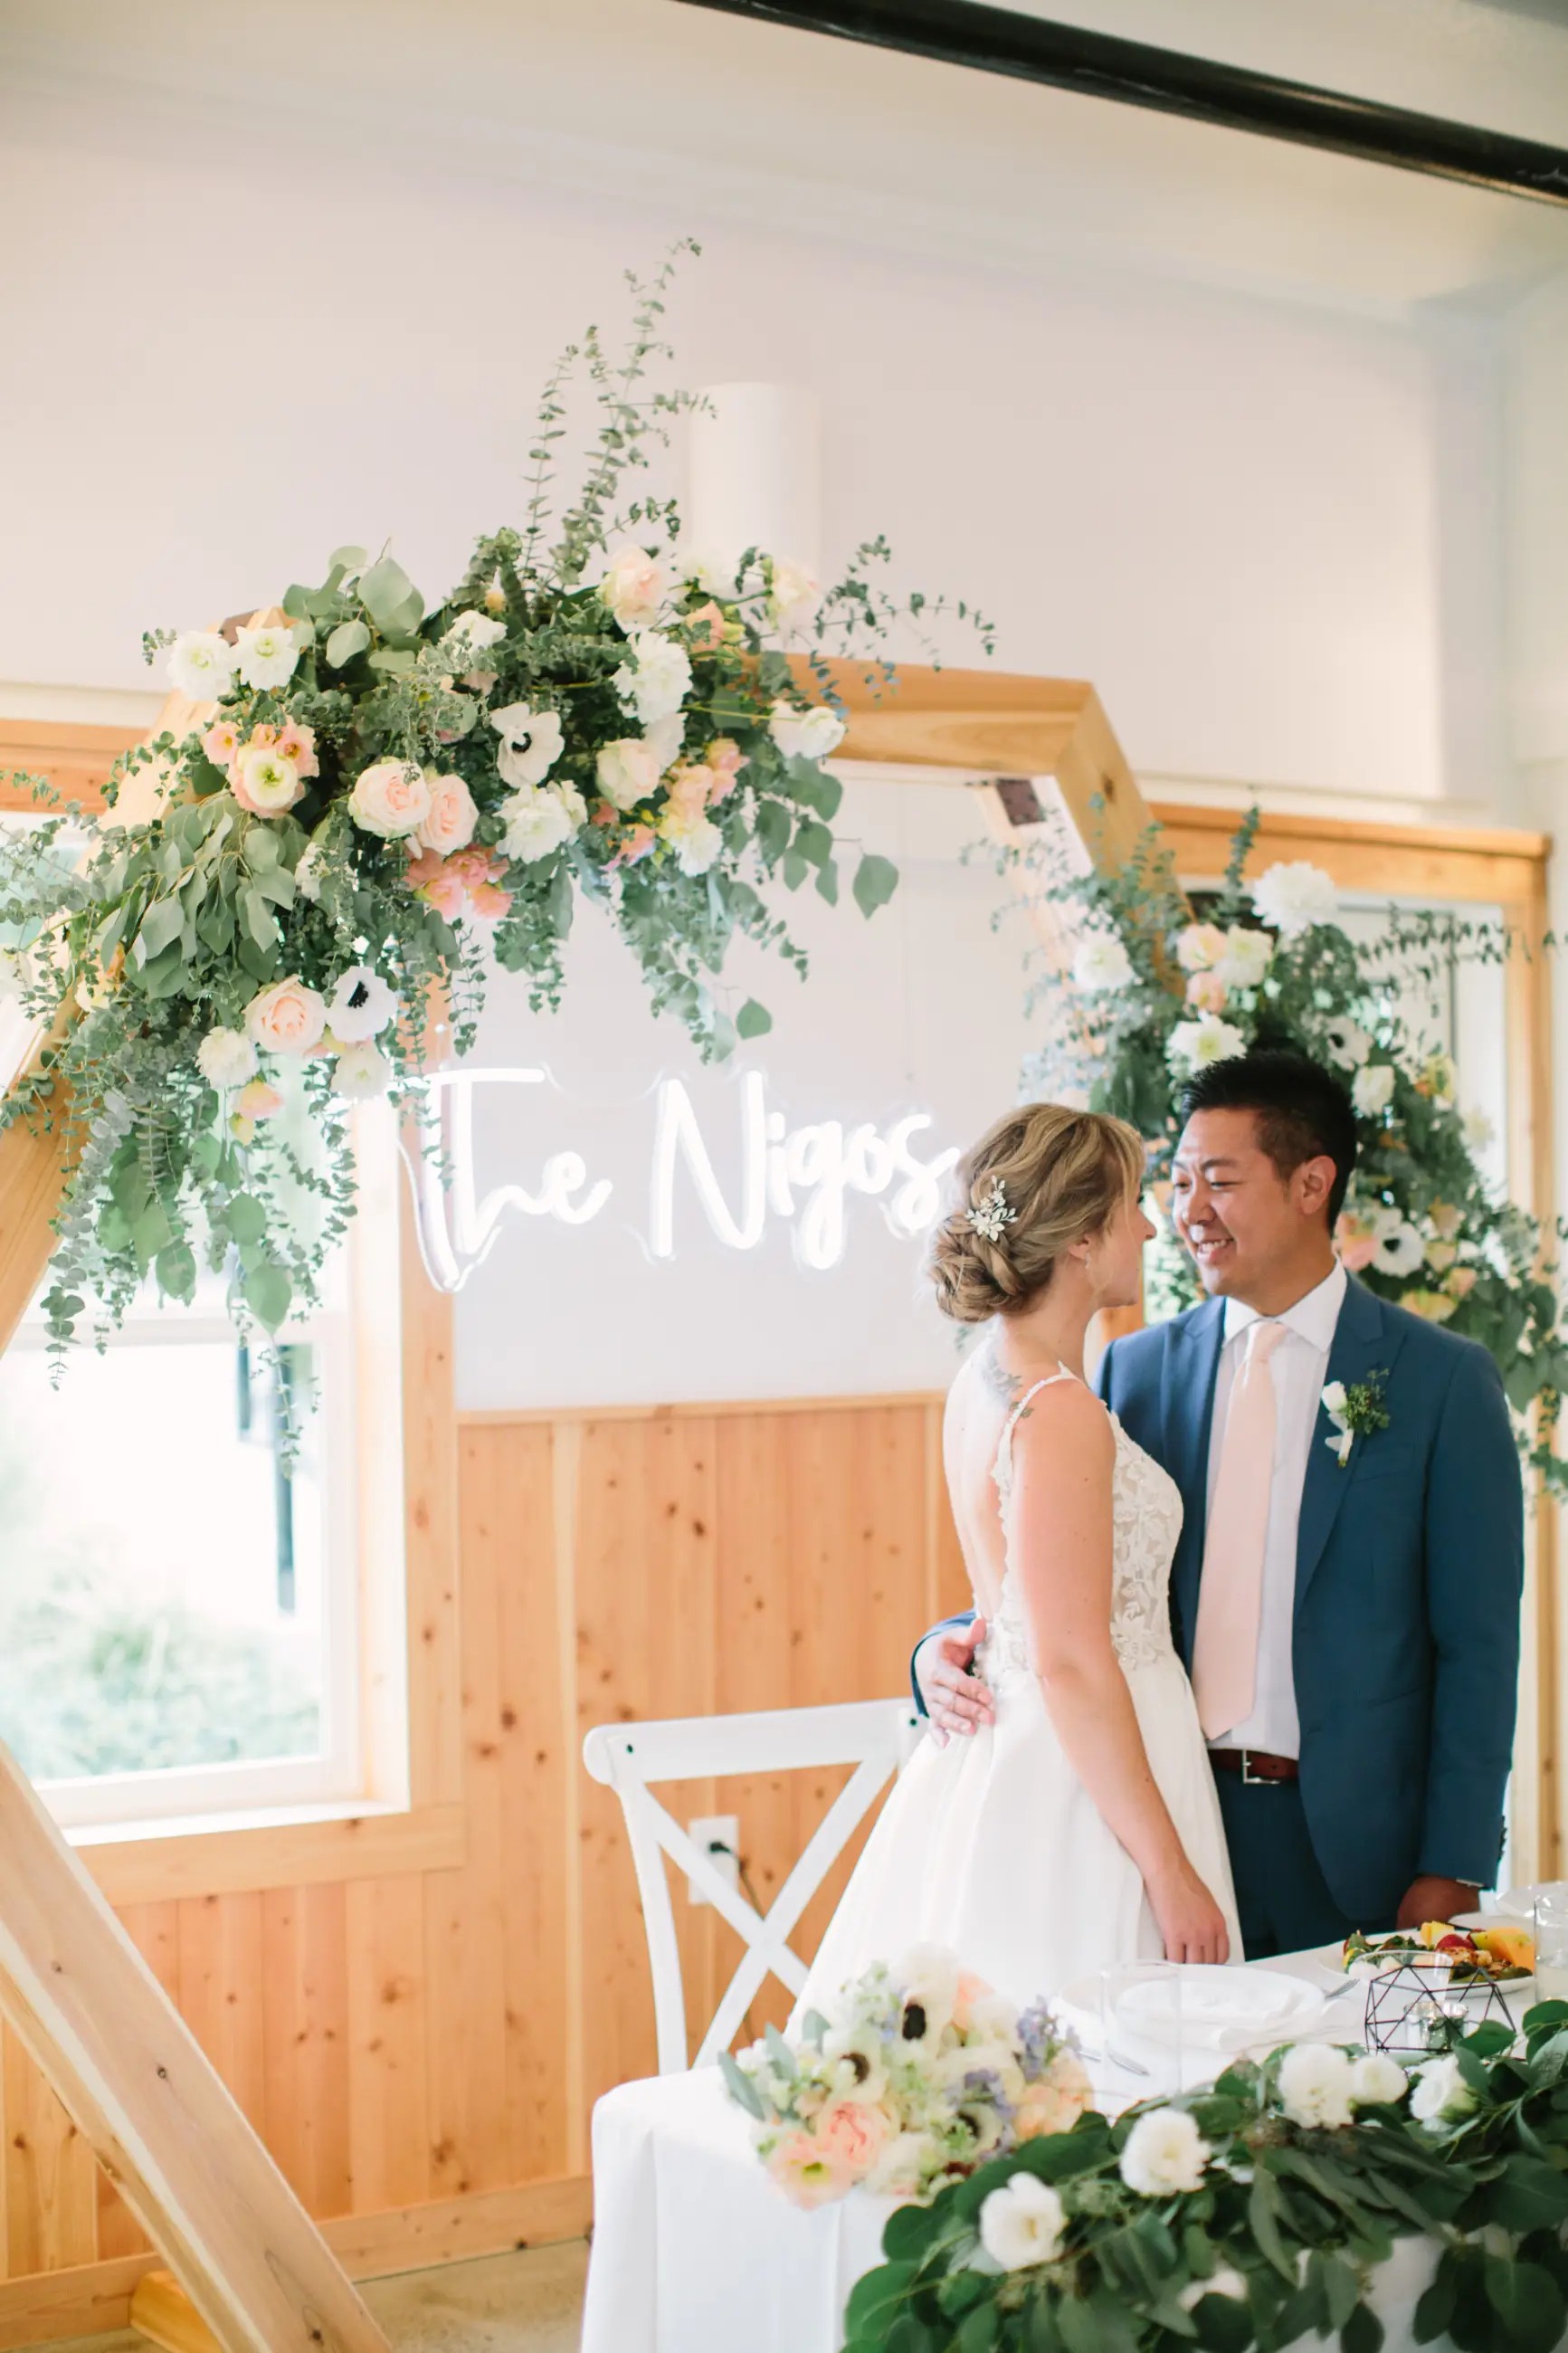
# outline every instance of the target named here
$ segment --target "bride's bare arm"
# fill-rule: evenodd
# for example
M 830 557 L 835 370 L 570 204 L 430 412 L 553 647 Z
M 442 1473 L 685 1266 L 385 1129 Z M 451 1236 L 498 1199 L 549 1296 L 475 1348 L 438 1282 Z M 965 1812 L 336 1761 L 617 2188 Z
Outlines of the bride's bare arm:
M 1072 1766 L 1143 1879 L 1170 1959 L 1221 1962 L 1229 1956 L 1224 1915 L 1185 1854 L 1149 1765 L 1131 1696 L 1111 1643 L 1114 1436 L 1104 1409 L 1087 1388 L 1063 1381 L 1040 1393 L 1014 1432 L 1014 1551 L 1036 1669 L 1054 1726 Z

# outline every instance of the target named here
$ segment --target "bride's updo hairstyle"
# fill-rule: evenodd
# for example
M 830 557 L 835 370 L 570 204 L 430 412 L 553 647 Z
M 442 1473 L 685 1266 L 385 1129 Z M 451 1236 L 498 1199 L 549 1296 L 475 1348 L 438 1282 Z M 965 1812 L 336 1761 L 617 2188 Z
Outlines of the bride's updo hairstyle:
M 956 1173 L 957 1206 L 934 1234 L 930 1267 L 940 1307 L 956 1322 L 977 1323 L 1025 1310 L 1048 1285 L 1061 1254 L 1078 1240 L 1100 1234 L 1143 1186 L 1145 1150 L 1136 1129 L 1114 1117 L 1047 1103 L 1022 1104 L 994 1124 L 960 1164 Z

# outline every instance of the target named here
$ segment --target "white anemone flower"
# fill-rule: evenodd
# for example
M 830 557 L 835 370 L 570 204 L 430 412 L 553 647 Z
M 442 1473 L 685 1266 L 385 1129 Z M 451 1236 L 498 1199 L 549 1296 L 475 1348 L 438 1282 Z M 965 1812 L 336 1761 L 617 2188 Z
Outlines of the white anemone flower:
M 1342 1068 L 1359 1070 L 1367 1062 L 1373 1043 L 1370 1035 L 1347 1016 L 1331 1021 L 1325 1026 L 1324 1035 L 1327 1050 L 1332 1060 Z
M 533 711 L 528 704 L 515 703 L 490 714 L 490 724 L 503 739 L 497 756 L 497 765 L 503 781 L 515 789 L 541 785 L 563 748 L 563 728 L 557 713 Z
M 1376 1245 L 1372 1263 L 1383 1274 L 1400 1279 L 1415 1274 L 1423 1265 L 1426 1246 L 1423 1237 L 1414 1226 L 1402 1219 L 1391 1216 L 1384 1225 Z
M 360 965 L 348 969 L 339 977 L 329 999 L 327 1026 L 342 1046 L 359 1045 L 374 1038 L 394 1019 L 399 1007 L 396 994 L 371 966 Z

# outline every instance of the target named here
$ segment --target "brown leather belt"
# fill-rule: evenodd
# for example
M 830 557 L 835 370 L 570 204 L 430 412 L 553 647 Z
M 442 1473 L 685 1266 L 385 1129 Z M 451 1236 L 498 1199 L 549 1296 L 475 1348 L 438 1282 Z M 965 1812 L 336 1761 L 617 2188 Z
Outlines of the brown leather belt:
M 1249 1785 L 1294 1782 L 1300 1778 L 1299 1760 L 1249 1749 L 1211 1748 L 1208 1753 L 1212 1766 L 1220 1770 L 1239 1773 L 1244 1782 Z

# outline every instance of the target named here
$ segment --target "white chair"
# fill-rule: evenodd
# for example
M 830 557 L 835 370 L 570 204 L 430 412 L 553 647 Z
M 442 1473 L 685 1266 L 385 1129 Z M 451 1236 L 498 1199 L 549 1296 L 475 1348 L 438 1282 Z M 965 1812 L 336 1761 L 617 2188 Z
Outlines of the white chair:
M 689 2065 L 682 1974 L 670 1891 L 661 1855 L 666 1853 L 742 1940 L 746 1948 L 690 2064 L 706 2066 L 729 2046 L 753 1996 L 771 1973 L 797 1996 L 808 1972 L 786 1942 L 806 1906 L 866 1812 L 920 1743 L 922 1721 L 908 1700 L 886 1700 L 800 1709 L 604 1725 L 590 1730 L 584 1742 L 584 1761 L 593 1778 L 615 1789 L 624 1810 L 649 1949 L 660 2075 L 685 2072 Z M 808 1841 L 769 1910 L 761 1914 L 732 1888 L 711 1859 L 650 1794 L 648 1784 L 847 1765 L 857 1767 Z

